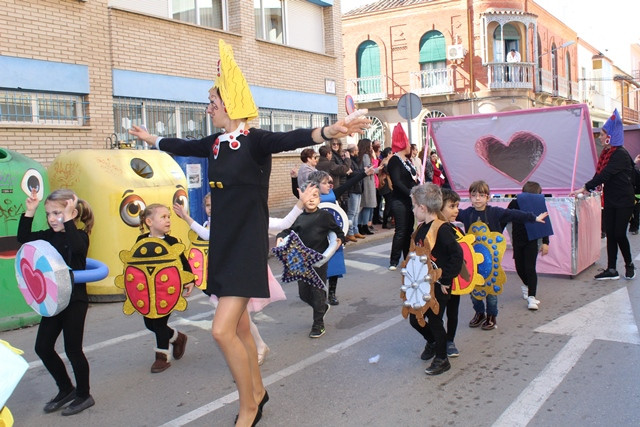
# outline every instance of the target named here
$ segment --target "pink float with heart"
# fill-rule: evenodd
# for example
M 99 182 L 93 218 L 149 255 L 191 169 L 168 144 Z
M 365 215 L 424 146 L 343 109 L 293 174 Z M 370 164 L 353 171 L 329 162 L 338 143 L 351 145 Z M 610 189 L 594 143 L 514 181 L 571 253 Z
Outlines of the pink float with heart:
M 475 144 L 475 150 L 479 157 L 485 161 L 488 166 L 515 181 L 520 185 L 524 184 L 539 166 L 545 155 L 545 144 L 542 138 L 529 131 L 521 131 L 513 134 L 509 140 L 505 143 L 500 139 L 492 135 L 480 137 Z

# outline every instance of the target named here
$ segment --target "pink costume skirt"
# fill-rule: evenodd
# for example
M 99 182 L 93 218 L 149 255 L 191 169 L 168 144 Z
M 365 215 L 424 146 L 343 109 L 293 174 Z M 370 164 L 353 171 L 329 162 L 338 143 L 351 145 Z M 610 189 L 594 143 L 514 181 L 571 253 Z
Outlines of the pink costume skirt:
M 269 266 L 267 266 L 268 282 L 270 294 L 270 298 L 250 298 L 248 302 L 247 308 L 249 312 L 258 312 L 272 302 L 283 300 L 286 300 L 286 296 L 280 284 L 273 274 Z M 214 306 L 217 306 L 218 300 L 217 296 L 211 294 L 210 300 Z

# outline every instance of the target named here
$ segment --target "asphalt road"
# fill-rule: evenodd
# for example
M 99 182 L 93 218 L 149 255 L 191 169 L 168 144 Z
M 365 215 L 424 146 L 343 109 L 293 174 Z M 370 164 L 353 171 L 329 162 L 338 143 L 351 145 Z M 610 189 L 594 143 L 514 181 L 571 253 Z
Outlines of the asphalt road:
M 640 426 L 640 336 L 637 329 L 640 316 L 639 279 L 597 282 L 592 279 L 599 263 L 574 278 L 541 275 L 539 286 L 540 310 L 528 311 L 515 273 L 507 273 L 508 282 L 499 301 L 498 329 L 488 332 L 466 326 L 473 314 L 469 297 L 462 297 L 456 342 L 461 354 L 451 360 L 452 370 L 432 378 L 423 373 L 428 364 L 418 359 L 425 342 L 400 315 L 400 272 L 387 272 L 390 237 L 389 231 L 347 246 L 348 274 L 338 284 L 339 305 L 332 308 L 326 319 L 327 335 L 313 341 L 307 335 L 311 326 L 311 309 L 298 299 L 296 284 L 283 284 L 288 300 L 271 304 L 254 318 L 271 351 L 261 371 L 271 397 L 259 426 L 546 426 L 569 425 L 592 426 Z M 42 413 L 43 404 L 57 392 L 55 385 L 33 351 L 36 327 L 0 333 L 1 338 L 22 349 L 31 366 L 7 404 L 20 426 L 232 426 L 237 409 L 237 394 L 224 360 L 210 334 L 212 309 L 203 293 L 190 298 L 188 310 L 172 314 L 172 324 L 190 337 L 184 357 L 162 374 L 150 374 L 155 342 L 139 315 L 123 316 L 120 303 L 91 305 L 85 335 L 85 347 L 91 368 L 92 393 L 97 405 L 73 417 Z M 640 252 L 640 236 L 630 236 L 634 255 Z M 270 263 L 277 277 L 282 270 L 275 259 Z M 379 355 L 377 364 L 368 360 Z

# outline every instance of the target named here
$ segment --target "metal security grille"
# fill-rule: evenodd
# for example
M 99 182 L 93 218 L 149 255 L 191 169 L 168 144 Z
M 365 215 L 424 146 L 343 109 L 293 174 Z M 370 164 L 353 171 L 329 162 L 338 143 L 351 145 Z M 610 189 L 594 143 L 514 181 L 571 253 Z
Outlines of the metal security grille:
M 205 111 L 207 104 L 175 102 L 143 99 L 125 98 L 114 98 L 114 133 L 107 138 L 107 145 L 115 147 L 120 145 L 133 146 L 140 145 L 139 141 L 129 135 L 128 130 L 133 125 L 144 125 L 150 133 L 163 137 L 194 138 L 200 138 L 218 131 L 212 124 Z
M 0 90 L 0 122 L 7 123 L 18 123 L 23 124 L 28 123 L 45 125 L 84 125 L 88 123 L 89 117 L 85 115 L 88 103 L 83 96 L 53 93 L 46 93 L 19 91 L 10 91 Z

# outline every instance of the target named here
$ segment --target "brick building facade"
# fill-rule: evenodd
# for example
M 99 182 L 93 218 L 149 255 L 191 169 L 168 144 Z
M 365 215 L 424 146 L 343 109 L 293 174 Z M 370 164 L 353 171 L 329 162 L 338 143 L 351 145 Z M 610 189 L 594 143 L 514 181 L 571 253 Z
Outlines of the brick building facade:
M 124 119 L 133 118 L 132 123 L 145 123 L 151 132 L 173 136 L 201 136 L 212 132 L 210 121 L 203 115 L 218 60 L 218 38 L 233 46 L 236 59 L 252 88 L 262 116 L 251 125 L 278 130 L 317 126 L 344 114 L 344 90 L 340 0 L 288 0 L 283 13 L 280 39 L 270 40 L 257 36 L 255 3 L 220 0 L 209 2 L 221 6 L 222 28 L 194 24 L 180 19 L 171 1 L 69 0 L 0 0 L 0 123 L 0 147 L 17 151 L 47 166 L 63 150 L 111 147 L 116 140 L 129 142 Z M 300 164 L 298 153 L 274 155 L 269 208 L 280 212 L 293 204 L 288 172 Z M 302 17 L 315 25 L 316 31 L 308 35 L 319 48 L 305 48 L 304 38 L 294 37 L 295 25 Z M 186 120 L 175 119 L 182 112 Z

